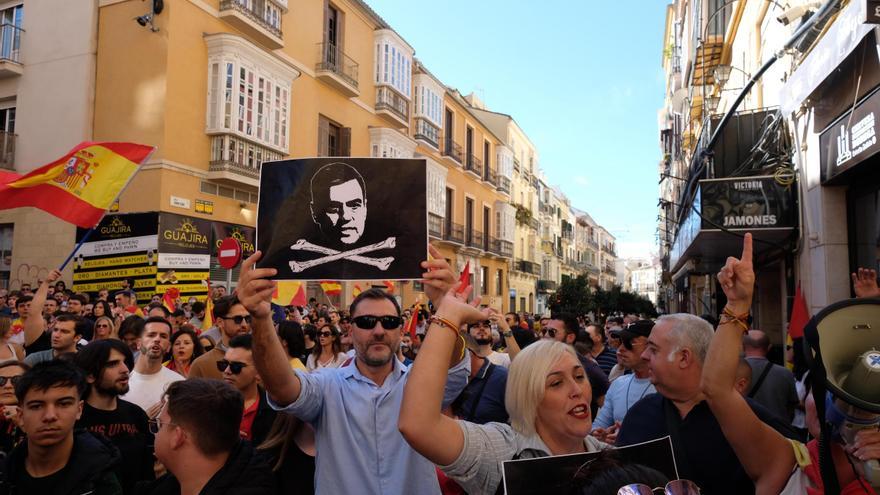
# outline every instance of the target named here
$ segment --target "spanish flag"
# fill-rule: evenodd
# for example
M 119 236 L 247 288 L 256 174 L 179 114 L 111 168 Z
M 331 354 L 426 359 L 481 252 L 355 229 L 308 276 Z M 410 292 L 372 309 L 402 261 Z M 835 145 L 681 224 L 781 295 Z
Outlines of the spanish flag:
M 385 286 L 386 290 L 389 294 L 393 294 L 395 291 L 395 285 L 393 281 L 389 280 L 383 280 L 383 285 Z
M 362 289 L 359 284 L 354 284 L 352 292 L 353 296 L 353 297 L 357 297 L 362 291 Z
M 272 297 L 272 303 L 282 306 L 306 306 L 307 303 L 305 291 L 302 282 L 294 281 L 278 281 Z
M 337 295 L 341 293 L 342 289 L 341 283 L 337 281 L 326 281 L 320 281 L 320 285 L 325 294 L 329 296 L 332 295 Z
M 180 297 L 180 292 L 177 288 L 174 287 L 167 289 L 163 296 L 162 301 L 162 305 L 172 314 L 176 309 L 176 300 Z
M 416 334 L 418 322 L 418 318 L 419 312 L 421 308 L 420 304 L 416 304 L 409 319 L 406 323 L 405 331 L 409 334 L 412 339 L 416 339 Z
M 105 143 L 82 142 L 66 155 L 23 176 L 7 173 L 0 177 L 0 210 L 21 207 L 37 207 L 65 221 L 84 228 L 95 227 L 140 166 L 156 148 L 132 143 Z

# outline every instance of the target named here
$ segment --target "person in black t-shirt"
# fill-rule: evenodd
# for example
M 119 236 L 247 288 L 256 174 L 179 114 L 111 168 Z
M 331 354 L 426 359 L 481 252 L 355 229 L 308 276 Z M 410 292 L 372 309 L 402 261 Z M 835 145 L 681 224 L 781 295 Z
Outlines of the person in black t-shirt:
M 84 372 L 89 385 L 81 418 L 77 421 L 77 427 L 82 427 L 95 434 L 105 437 L 120 450 L 125 462 L 118 466 L 117 474 L 125 494 L 132 493 L 137 482 L 153 480 L 153 437 L 149 430 L 147 414 L 138 406 L 117 397 L 129 391 L 129 371 L 133 363 L 132 353 L 122 341 L 111 339 L 94 341 L 84 347 L 76 356 L 75 362 Z
M 0 484 L 0 494 L 39 494 L 60 495 L 89 493 L 95 495 L 121 495 L 121 488 L 113 470 L 120 460 L 119 451 L 110 443 L 83 430 L 74 431 L 75 423 L 82 413 L 83 403 L 80 399 L 87 385 L 80 370 L 71 363 L 59 359 L 37 364 L 22 375 L 15 387 L 21 410 L 20 416 L 22 428 L 27 435 L 27 439 L 14 448 L 6 465 L 7 469 Z

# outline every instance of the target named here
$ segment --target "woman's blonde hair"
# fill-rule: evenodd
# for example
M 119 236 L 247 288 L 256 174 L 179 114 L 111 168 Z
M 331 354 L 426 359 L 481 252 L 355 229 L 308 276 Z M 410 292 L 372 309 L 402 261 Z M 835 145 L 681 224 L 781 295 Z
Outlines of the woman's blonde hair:
M 552 367 L 566 354 L 577 359 L 577 355 L 571 346 L 558 341 L 548 340 L 542 340 L 527 347 L 517 355 L 510 365 L 506 387 L 505 405 L 509 415 L 511 427 L 521 434 L 528 436 L 536 435 L 535 425 L 538 408 L 543 399 L 546 387 L 546 378 Z
M 9 337 L 9 333 L 12 327 L 12 320 L 8 317 L 4 316 L 0 316 L 0 339 L 5 339 Z
M 102 321 L 106 320 L 110 327 L 110 331 L 107 337 L 109 339 L 118 339 L 118 329 L 117 329 L 114 321 L 110 317 L 104 316 L 100 316 L 95 321 L 95 326 Z M 97 338 L 97 329 L 94 332 L 95 337 Z

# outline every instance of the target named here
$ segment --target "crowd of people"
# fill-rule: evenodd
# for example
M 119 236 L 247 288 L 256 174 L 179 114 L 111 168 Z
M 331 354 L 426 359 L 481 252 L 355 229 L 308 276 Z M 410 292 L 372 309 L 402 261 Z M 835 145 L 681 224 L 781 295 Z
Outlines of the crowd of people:
M 67 290 L 57 270 L 36 285 L 0 295 L 0 493 L 79 494 L 503 494 L 504 461 L 601 451 L 597 460 L 568 480 L 569 494 L 648 494 L 663 486 L 669 494 L 824 493 L 818 466 L 818 420 L 801 350 L 786 348 L 793 371 L 768 359 L 772 348 L 768 336 L 747 323 L 754 285 L 749 235 L 741 259 L 730 259 L 717 277 L 728 302 L 719 322 L 688 314 L 670 314 L 653 320 L 634 315 L 610 315 L 597 320 L 592 315 L 500 313 L 479 303 L 435 249 L 423 264 L 427 305 L 406 309 L 386 290 L 366 289 L 344 310 L 311 300 L 305 307 L 272 305 L 274 270 L 254 268 L 260 252 L 244 262 L 236 290 L 212 289 L 213 315 L 198 301 L 179 301 L 171 312 L 157 296 L 147 304 L 138 301 L 132 281 L 115 293 L 101 289 L 95 298 Z M 835 446 L 835 467 L 844 493 L 876 493 L 852 462 L 880 459 L 880 430 L 863 429 L 852 444 Z M 673 479 L 648 464 L 625 462 L 614 449 L 669 436 L 679 479 Z M 853 277 L 858 296 L 879 297 L 875 272 L 863 270 Z

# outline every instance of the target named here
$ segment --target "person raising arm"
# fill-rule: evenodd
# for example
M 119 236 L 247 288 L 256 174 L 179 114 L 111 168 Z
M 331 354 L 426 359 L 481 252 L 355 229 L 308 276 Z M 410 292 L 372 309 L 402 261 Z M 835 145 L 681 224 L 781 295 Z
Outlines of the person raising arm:
M 42 315 L 44 305 L 48 296 L 48 289 L 50 284 L 53 284 L 62 277 L 61 271 L 54 269 L 47 274 L 46 278 L 40 285 L 31 303 L 30 316 L 24 323 L 24 347 L 31 346 L 42 334 L 46 328 L 46 322 Z

